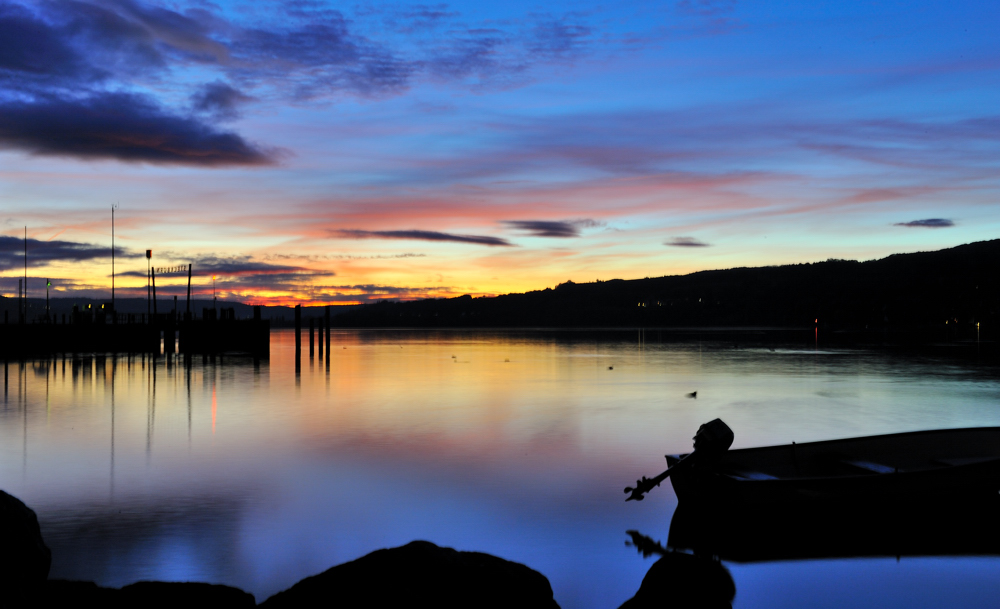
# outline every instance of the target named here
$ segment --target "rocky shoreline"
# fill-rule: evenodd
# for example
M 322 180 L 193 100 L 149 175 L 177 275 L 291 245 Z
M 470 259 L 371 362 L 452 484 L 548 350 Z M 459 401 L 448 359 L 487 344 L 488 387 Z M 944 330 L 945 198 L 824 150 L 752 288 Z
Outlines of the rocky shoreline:
M 107 607 L 145 607 L 210 606 L 219 609 L 262 606 L 271 609 L 307 607 L 380 607 L 429 606 L 439 608 L 490 608 L 559 609 L 547 577 L 529 567 L 488 554 L 441 547 L 427 541 L 417 541 L 395 548 L 378 550 L 305 579 L 257 604 L 254 596 L 235 587 L 207 583 L 142 581 L 119 588 L 104 588 L 92 582 L 48 579 L 52 551 L 44 544 L 36 514 L 18 499 L 0 490 L 0 539 L 5 540 L 0 552 L 0 607 L 70 606 L 78 603 Z M 722 565 L 701 565 L 706 559 L 685 554 L 669 553 L 653 565 L 635 596 L 622 604 L 622 609 L 642 609 L 648 607 L 730 607 L 735 590 Z

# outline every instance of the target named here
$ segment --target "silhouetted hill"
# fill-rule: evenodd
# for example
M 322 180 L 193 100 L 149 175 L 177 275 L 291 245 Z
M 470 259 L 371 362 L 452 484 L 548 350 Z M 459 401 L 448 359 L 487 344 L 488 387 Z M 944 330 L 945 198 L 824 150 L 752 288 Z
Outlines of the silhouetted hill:
M 651 328 L 752 327 L 813 328 L 817 319 L 820 329 L 857 332 L 933 332 L 953 338 L 975 337 L 975 323 L 981 322 L 984 330 L 992 333 L 1000 318 L 1000 239 L 931 252 L 893 255 L 883 259 L 864 262 L 841 260 L 792 265 L 707 271 L 680 276 L 581 283 L 568 282 L 551 289 L 495 297 L 434 299 L 406 302 L 382 302 L 362 306 L 336 317 L 334 325 L 345 327 L 639 327 Z

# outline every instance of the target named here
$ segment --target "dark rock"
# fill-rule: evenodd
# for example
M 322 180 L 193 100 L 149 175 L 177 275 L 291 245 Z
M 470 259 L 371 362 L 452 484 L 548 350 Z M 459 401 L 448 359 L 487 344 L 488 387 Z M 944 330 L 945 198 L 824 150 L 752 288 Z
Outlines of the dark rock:
M 119 592 L 123 605 L 133 607 L 159 607 L 208 606 L 219 609 L 249 607 L 256 607 L 256 602 L 253 596 L 237 588 L 223 585 L 191 582 L 174 582 L 142 581 L 123 587 Z
M 475 607 L 480 608 L 558 609 L 548 579 L 526 566 L 483 553 L 461 552 L 424 541 L 414 541 L 402 547 L 378 550 L 356 560 L 336 566 L 318 575 L 304 579 L 292 587 L 269 598 L 261 605 L 270 609 L 289 607 L 363 607 L 367 608 L 431 606 L 438 609 Z
M 672 551 L 654 563 L 644 578 L 635 596 L 624 603 L 619 609 L 643 609 L 655 607 L 665 609 L 730 609 L 736 592 L 735 585 L 727 569 L 715 559 Z
M 94 582 L 63 580 L 48 580 L 32 599 L 31 605 L 39 607 L 80 606 L 112 607 L 117 603 L 119 590 L 110 588 L 99 587 Z
M 0 605 L 5 598 L 10 599 L 17 598 L 41 585 L 47 578 L 51 563 L 51 551 L 45 544 L 42 538 L 37 518 L 34 512 L 18 499 L 0 490 L 0 561 Z
M 255 607 L 255 600 L 253 596 L 241 590 L 227 586 L 202 583 L 142 581 L 119 589 L 98 587 L 94 582 L 51 580 L 31 599 L 30 606 L 94 606 L 104 608 L 176 608 L 208 606 L 220 609 L 232 608 Z

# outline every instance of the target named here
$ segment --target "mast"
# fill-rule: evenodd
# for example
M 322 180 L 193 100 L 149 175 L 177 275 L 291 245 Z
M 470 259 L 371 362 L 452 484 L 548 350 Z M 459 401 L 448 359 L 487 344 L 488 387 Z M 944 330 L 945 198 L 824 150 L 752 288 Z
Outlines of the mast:
M 24 323 L 27 323 L 27 248 L 26 225 L 24 228 L 24 262 L 23 305 L 24 311 L 23 316 Z
M 112 249 L 111 247 L 112 269 L 112 312 L 114 315 L 115 309 L 115 248 L 114 213 L 118 205 L 116 203 L 111 207 Z

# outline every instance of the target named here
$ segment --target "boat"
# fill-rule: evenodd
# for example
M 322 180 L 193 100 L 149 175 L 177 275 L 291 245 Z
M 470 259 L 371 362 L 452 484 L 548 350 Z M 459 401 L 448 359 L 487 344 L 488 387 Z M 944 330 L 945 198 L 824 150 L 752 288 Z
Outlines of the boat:
M 696 435 L 693 453 L 665 455 L 669 469 L 651 479 L 642 477 L 634 487 L 626 487 L 627 500 L 639 500 L 669 476 L 680 504 L 779 505 L 800 502 L 919 500 L 929 495 L 950 498 L 985 498 L 1000 495 L 1000 427 L 932 430 L 775 446 L 730 450 L 734 435 L 724 422 L 718 419 L 702 425 Z
M 881 500 L 818 502 L 735 506 L 722 504 L 713 506 L 679 503 L 671 520 L 667 545 L 671 550 L 686 551 L 739 563 L 786 560 L 937 556 L 1000 556 L 1000 495 L 971 499 L 954 500 L 941 496 L 929 495 L 918 501 Z
M 952 499 L 994 497 L 1000 493 L 1000 427 L 923 431 L 723 451 L 713 455 L 711 459 L 695 460 L 689 467 L 679 467 L 670 475 L 679 503 L 783 504 L 788 502 L 858 500 L 920 499 L 930 495 Z M 666 455 L 668 466 L 680 466 L 688 454 Z

